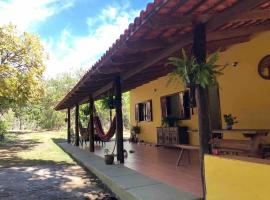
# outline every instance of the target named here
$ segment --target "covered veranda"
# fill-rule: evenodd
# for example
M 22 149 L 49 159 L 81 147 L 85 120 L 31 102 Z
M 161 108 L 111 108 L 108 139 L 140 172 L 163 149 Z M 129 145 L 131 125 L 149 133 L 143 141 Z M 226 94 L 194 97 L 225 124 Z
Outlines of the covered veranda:
M 178 152 L 172 149 L 160 149 L 156 148 L 144 146 L 139 145 L 135 147 L 135 155 L 130 155 L 125 161 L 123 149 L 129 148 L 128 145 L 124 144 L 121 102 L 121 93 L 132 89 L 165 75 L 173 69 L 165 65 L 167 61 L 168 57 L 176 55 L 182 47 L 188 51 L 192 50 L 193 55 L 199 60 L 204 60 L 207 53 L 212 53 L 218 49 L 222 50 L 230 45 L 248 41 L 252 34 L 260 32 L 265 30 L 269 30 L 270 24 L 270 17 L 269 13 L 270 2 L 263 0 L 207 0 L 203 1 L 187 0 L 157 0 L 152 3 L 148 4 L 146 10 L 141 12 L 139 17 L 135 18 L 134 23 L 130 24 L 128 28 L 125 32 L 87 73 L 82 78 L 76 85 L 64 98 L 56 107 L 57 110 L 68 109 L 68 142 L 70 142 L 70 109 L 76 107 L 75 134 L 76 132 L 76 146 L 79 146 L 79 130 L 78 126 L 79 109 L 79 105 L 88 102 L 91 108 L 93 108 L 94 101 L 100 98 L 109 91 L 113 90 L 116 101 L 116 125 L 117 159 L 120 163 L 124 163 L 131 168 L 137 169 L 142 173 L 146 173 L 151 176 L 155 176 L 159 179 L 179 187 L 184 188 L 188 191 L 188 185 L 190 174 L 193 174 L 195 179 L 199 182 L 200 172 L 198 167 L 192 165 L 176 167 L 175 163 Z M 90 119 L 89 150 L 102 156 L 103 152 L 100 149 L 94 146 L 93 112 L 90 112 Z M 202 154 L 207 153 L 207 150 L 211 131 L 206 132 L 199 130 L 200 138 L 200 150 Z M 145 164 L 144 159 L 149 160 L 152 152 L 154 163 L 149 162 L 148 166 Z M 196 190 L 192 184 L 190 192 L 197 194 L 201 193 L 200 189 Z M 209 127 L 207 119 L 205 125 Z M 186 180 L 183 185 L 180 181 Z M 166 176 L 172 176 L 167 179 Z M 166 162 L 170 163 L 169 167 Z
M 124 146 L 128 153 L 128 155 L 125 159 L 124 165 L 129 168 L 139 172 L 156 180 L 167 184 L 180 190 L 191 193 L 195 196 L 199 197 L 202 196 L 201 180 L 200 174 L 199 159 L 198 152 L 191 152 L 191 160 L 190 164 L 186 153 L 184 155 L 178 167 L 177 164 L 177 160 L 179 156 L 180 151 L 173 148 L 158 147 L 152 144 L 140 143 L 136 144 L 125 141 Z M 104 157 L 104 148 L 113 149 L 114 141 L 112 141 L 103 146 L 96 144 L 95 147 L 95 154 L 99 156 Z M 129 153 L 130 150 L 134 151 L 134 153 Z M 87 150 L 88 145 L 83 149 Z

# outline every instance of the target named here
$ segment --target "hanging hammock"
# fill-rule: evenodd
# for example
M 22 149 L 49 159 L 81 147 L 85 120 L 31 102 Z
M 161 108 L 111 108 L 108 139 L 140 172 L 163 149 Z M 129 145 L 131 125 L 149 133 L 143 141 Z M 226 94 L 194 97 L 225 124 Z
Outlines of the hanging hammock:
M 94 122 L 95 128 L 97 132 L 98 135 L 103 142 L 108 142 L 114 135 L 116 131 L 116 117 L 114 117 L 111 124 L 109 129 L 107 133 L 105 133 L 102 127 L 101 121 L 100 120 L 98 116 L 94 116 L 93 120 Z

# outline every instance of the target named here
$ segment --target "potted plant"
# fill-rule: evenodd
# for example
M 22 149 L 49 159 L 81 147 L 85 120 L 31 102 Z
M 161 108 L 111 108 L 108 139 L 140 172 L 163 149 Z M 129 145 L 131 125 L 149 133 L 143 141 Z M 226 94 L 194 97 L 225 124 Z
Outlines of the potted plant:
M 132 133 L 137 134 L 139 134 L 141 130 L 139 126 L 138 127 L 138 122 L 136 125 L 131 127 L 131 129 Z
M 237 122 L 236 117 L 234 117 L 230 114 L 225 114 L 223 115 L 224 119 L 224 120 L 226 124 L 226 129 L 231 130 L 233 125 L 236 123 L 238 123 L 238 120 Z
M 178 121 L 179 121 L 179 118 L 178 118 L 174 116 L 167 116 L 166 118 L 165 116 L 162 120 L 162 126 L 165 127 L 172 127 L 176 126 Z
M 132 142 L 137 143 L 138 141 L 138 136 L 137 136 L 141 131 L 140 127 L 138 125 L 138 121 L 137 124 L 135 126 L 131 126 L 131 130 L 130 128 L 131 132 L 130 142 Z
M 183 81 L 187 88 L 192 88 L 196 86 L 196 85 L 200 85 L 203 88 L 217 84 L 217 76 L 223 74 L 222 72 L 228 64 L 222 65 L 216 65 L 216 63 L 219 57 L 219 53 L 217 52 L 211 55 L 207 61 L 207 62 L 202 64 L 198 63 L 194 56 L 188 57 L 186 54 L 184 49 L 182 49 L 182 55 L 179 56 L 181 57 L 171 57 L 169 58 L 169 62 L 166 64 L 169 65 L 176 67 L 175 68 L 170 74 L 170 78 L 168 82 L 168 84 L 173 81 L 178 79 L 179 78 Z
M 104 149 L 104 158 L 105 164 L 110 165 L 112 165 L 114 162 L 114 153 L 112 152 L 111 154 L 109 149 Z

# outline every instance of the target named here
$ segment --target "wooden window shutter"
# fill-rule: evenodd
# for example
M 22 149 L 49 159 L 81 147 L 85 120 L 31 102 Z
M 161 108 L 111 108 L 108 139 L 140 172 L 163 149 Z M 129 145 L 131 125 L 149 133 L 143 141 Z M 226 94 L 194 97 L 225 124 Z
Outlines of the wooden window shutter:
M 135 121 L 137 121 L 138 123 L 139 119 L 139 104 L 135 104 Z
M 161 99 L 161 112 L 162 118 L 168 117 L 167 116 L 167 107 L 166 103 L 167 105 L 166 97 L 161 97 L 160 101 Z
M 150 100 L 146 102 L 146 121 L 152 121 L 152 101 Z
M 180 117 L 178 118 L 183 119 L 190 119 L 190 105 L 189 92 L 188 90 L 186 91 L 180 92 L 179 95 L 179 111 Z

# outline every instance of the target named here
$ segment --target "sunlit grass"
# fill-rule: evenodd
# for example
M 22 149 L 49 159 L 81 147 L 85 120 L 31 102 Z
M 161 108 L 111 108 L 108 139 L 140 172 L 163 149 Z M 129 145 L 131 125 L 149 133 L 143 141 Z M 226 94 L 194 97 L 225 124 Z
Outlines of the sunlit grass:
M 34 132 L 22 135 L 22 139 L 28 141 L 33 141 L 33 146 L 32 148 L 27 150 L 28 151 L 19 152 L 17 156 L 21 158 L 22 159 L 41 160 L 46 161 L 62 162 L 69 163 L 74 163 L 72 159 L 60 148 L 58 146 L 54 141 L 60 140 L 65 138 L 65 133 L 63 132 L 49 131 L 45 131 L 43 132 Z

